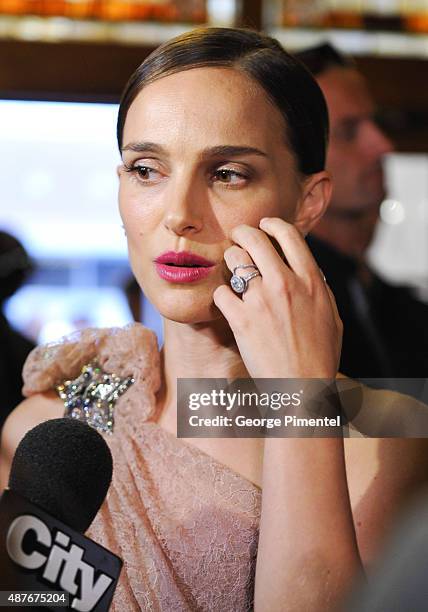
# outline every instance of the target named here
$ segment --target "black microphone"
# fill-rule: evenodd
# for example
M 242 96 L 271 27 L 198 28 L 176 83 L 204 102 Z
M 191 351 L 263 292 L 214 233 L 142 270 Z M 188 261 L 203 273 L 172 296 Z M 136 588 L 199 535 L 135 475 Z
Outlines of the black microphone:
M 117 556 L 83 535 L 95 517 L 107 493 L 112 477 L 112 458 L 109 448 L 100 434 L 83 422 L 68 418 L 48 420 L 35 427 L 24 436 L 17 449 L 12 464 L 8 488 L 0 499 L 0 591 L 11 591 L 17 593 L 51 593 L 43 598 L 31 597 L 32 605 L 43 605 L 54 610 L 59 605 L 66 607 L 64 596 L 68 601 L 68 606 L 81 612 L 104 612 L 109 608 L 123 563 Z M 25 604 L 20 595 L 19 600 L 0 601 L 1 605 Z

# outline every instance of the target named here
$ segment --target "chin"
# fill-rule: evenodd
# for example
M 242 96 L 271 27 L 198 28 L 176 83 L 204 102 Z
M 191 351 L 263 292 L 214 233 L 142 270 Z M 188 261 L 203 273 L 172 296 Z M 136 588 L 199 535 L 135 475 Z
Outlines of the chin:
M 377 203 L 378 207 L 386 197 L 386 190 L 385 185 L 383 180 L 375 180 L 370 184 L 368 181 L 366 188 L 367 188 L 366 195 L 366 199 L 369 204 L 373 207 Z
M 180 294 L 175 290 L 164 291 L 163 295 L 151 296 L 147 296 L 154 306 L 164 318 L 175 322 L 192 325 L 209 322 L 220 319 L 222 315 L 215 305 L 212 296 L 213 291 L 206 291 L 196 296 L 194 291 L 185 290 Z

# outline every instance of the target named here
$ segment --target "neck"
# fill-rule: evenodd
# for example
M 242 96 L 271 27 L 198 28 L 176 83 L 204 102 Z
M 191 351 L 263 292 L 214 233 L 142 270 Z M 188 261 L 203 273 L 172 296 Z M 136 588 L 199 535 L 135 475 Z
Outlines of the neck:
M 249 376 L 238 350 L 232 331 L 224 318 L 218 320 L 194 325 L 179 323 L 169 320 L 164 320 L 164 345 L 161 352 L 162 385 L 159 396 L 159 401 L 166 412 L 176 406 L 177 378 L 224 378 L 228 379 L 245 378 Z
M 337 214 L 337 212 L 332 210 L 327 212 L 311 232 L 315 236 L 331 245 L 340 252 L 359 261 L 363 261 L 365 257 L 365 253 L 372 239 L 378 217 L 377 210 L 374 214 L 372 210 L 356 214 Z

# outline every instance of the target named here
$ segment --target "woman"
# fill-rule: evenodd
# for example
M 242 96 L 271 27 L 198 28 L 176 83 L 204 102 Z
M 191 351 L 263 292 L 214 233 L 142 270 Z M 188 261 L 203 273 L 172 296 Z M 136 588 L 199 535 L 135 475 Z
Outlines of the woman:
M 152 333 L 138 325 L 122 330 L 89 330 L 61 344 L 36 350 L 24 371 L 28 398 L 6 423 L 2 446 L 3 482 L 19 438 L 38 422 L 62 415 L 65 408 L 52 389 L 65 379 L 78 377 L 81 367 L 96 360 L 103 370 L 126 381 L 115 407 L 113 435 L 107 437 L 115 461 L 114 479 L 107 498 L 88 534 L 124 559 L 125 564 L 114 602 L 116 610 L 247 610 L 333 610 L 362 566 L 370 561 L 403 492 L 417 483 L 416 461 L 425 460 L 424 446 L 414 441 L 344 440 L 340 438 L 306 439 L 195 439 L 183 441 L 176 438 L 176 383 L 178 378 L 312 377 L 335 378 L 340 354 L 341 325 L 332 296 L 302 238 L 324 213 L 332 185 L 324 167 L 328 116 L 321 92 L 309 74 L 273 40 L 249 31 L 203 28 L 160 46 L 139 68 L 126 86 L 119 113 L 118 138 L 123 162 L 118 171 L 120 183 L 119 200 L 133 271 L 143 291 L 164 316 L 164 346 L 159 356 Z M 246 292 L 237 295 L 229 284 L 231 273 L 246 277 Z M 81 415 L 68 385 L 59 390 Z M 100 420 L 99 429 L 108 430 L 112 422 Z

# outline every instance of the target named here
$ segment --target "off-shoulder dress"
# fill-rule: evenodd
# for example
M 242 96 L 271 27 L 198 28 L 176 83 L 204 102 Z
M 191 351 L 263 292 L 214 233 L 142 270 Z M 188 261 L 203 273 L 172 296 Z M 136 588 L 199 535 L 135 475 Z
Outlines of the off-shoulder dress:
M 132 377 L 134 382 L 115 402 L 113 432 L 104 436 L 113 456 L 114 466 L 113 479 L 107 497 L 90 528 L 87 535 L 122 558 L 125 564 L 114 596 L 112 610 L 123 612 L 138 610 L 170 612 L 189 611 L 236 612 L 250 610 L 252 606 L 261 502 L 261 491 L 257 486 L 197 448 L 177 438 L 157 424 L 155 395 L 160 383 L 159 354 L 155 334 L 138 323 L 123 328 L 111 329 L 88 329 L 58 342 L 36 348 L 27 360 L 24 370 L 24 394 L 28 396 L 55 388 L 64 381 L 78 378 L 84 366 L 94 362 L 106 372 L 122 379 Z

